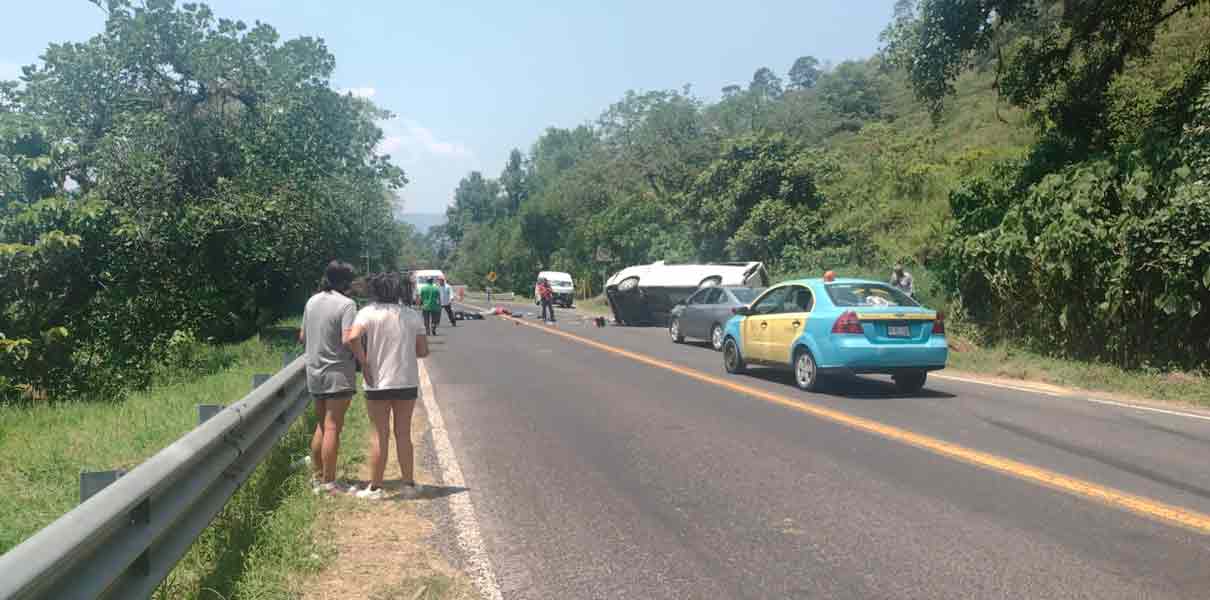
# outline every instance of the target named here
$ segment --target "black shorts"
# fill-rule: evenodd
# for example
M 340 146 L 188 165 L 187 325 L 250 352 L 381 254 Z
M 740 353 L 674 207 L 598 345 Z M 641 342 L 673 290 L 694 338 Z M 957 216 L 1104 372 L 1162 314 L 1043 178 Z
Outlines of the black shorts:
M 382 400 L 414 400 L 418 398 L 418 388 L 404 388 L 380 390 L 365 390 L 366 399 L 375 401 Z

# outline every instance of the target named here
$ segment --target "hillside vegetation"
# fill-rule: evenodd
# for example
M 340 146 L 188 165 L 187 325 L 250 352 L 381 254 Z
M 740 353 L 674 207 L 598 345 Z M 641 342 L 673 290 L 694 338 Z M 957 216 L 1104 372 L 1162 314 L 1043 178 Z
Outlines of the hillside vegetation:
M 1106 360 L 1128 368 L 1151 366 L 1205 367 L 1210 356 L 1210 23 L 1204 1 L 1111 0 L 1090 11 L 1077 2 L 901 0 L 881 39 L 882 51 L 869 59 L 824 66 L 808 55 L 791 62 L 785 79 L 761 66 L 746 84 L 725 87 L 718 102 L 705 102 L 686 89 L 628 92 L 592 123 L 571 129 L 549 128 L 525 154 L 515 150 L 496 179 L 472 172 L 459 183 L 446 225 L 429 233 L 425 246 L 461 281 L 479 285 L 494 270 L 503 286 L 525 292 L 539 269 L 571 271 L 583 287 L 599 293 L 603 270 L 652 261 L 763 260 L 779 276 L 822 273 L 826 269 L 884 277 L 898 260 L 915 272 L 925 302 L 950 309 L 956 321 L 977 324 L 971 335 L 1007 338 L 1051 354 Z M 604 265 L 593 260 L 598 249 L 608 249 L 614 260 Z

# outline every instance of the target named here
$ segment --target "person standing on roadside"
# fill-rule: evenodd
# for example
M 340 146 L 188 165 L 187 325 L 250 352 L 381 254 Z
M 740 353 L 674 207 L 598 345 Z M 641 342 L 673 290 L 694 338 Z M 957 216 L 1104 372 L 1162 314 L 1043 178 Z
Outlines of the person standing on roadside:
M 554 296 L 552 287 L 547 279 L 541 278 L 538 283 L 537 291 L 541 305 L 543 322 L 556 323 L 553 301 Z
M 439 323 L 441 306 L 440 301 L 440 292 L 438 288 L 434 283 L 434 278 L 428 278 L 420 289 L 419 298 L 425 326 L 426 335 L 437 336 L 437 327 Z
M 305 345 L 307 389 L 312 396 L 318 422 L 311 441 L 311 462 L 313 470 L 313 492 L 335 494 L 348 492 L 347 486 L 336 481 L 340 437 L 346 412 L 356 390 L 355 377 L 356 370 L 353 353 L 344 343 L 344 338 L 353 326 L 356 310 L 356 303 L 346 295 L 353 281 L 353 268 L 349 263 L 333 260 L 327 265 L 321 284 L 321 290 L 310 298 L 305 307 L 298 339 Z
M 444 278 L 438 278 L 438 284 L 440 295 L 440 300 L 441 306 L 449 320 L 451 327 L 456 327 L 456 322 L 452 308 L 452 301 L 454 289 L 448 283 Z
M 414 476 L 414 452 L 411 437 L 411 421 L 419 386 L 418 359 L 428 355 L 427 337 L 422 331 L 422 318 L 409 306 L 401 305 L 401 301 L 409 303 L 412 296 L 410 286 L 395 273 L 380 273 L 369 277 L 367 284 L 372 303 L 360 309 L 345 339 L 362 365 L 367 412 L 374 428 L 370 446 L 371 479 L 367 486 L 355 494 L 358 498 L 377 500 L 386 497 L 383 482 L 390 444 L 390 435 L 393 423 L 397 454 L 401 477 L 401 493 L 406 497 L 415 497 L 416 487 Z
M 902 264 L 895 264 L 894 269 L 889 282 L 891 286 L 904 292 L 910 297 L 914 297 L 914 284 L 912 276 L 909 272 L 905 271 Z

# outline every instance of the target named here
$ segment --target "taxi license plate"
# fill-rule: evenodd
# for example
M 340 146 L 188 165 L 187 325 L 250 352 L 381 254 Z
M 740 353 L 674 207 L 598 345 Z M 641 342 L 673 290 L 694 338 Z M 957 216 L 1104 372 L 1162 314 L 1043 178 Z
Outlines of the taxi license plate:
M 901 337 L 905 338 L 910 337 L 910 327 L 907 325 L 889 325 L 887 329 L 888 333 L 888 337 Z

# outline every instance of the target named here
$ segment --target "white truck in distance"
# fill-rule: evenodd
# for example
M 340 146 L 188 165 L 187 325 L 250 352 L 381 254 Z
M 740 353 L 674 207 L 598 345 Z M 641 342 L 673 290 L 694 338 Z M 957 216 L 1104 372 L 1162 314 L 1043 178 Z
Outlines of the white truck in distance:
M 570 274 L 564 272 L 545 271 L 538 273 L 538 280 L 545 279 L 550 283 L 554 296 L 554 304 L 559 305 L 565 308 L 571 308 L 574 302 L 574 286 L 573 279 Z M 535 304 L 540 304 L 540 299 L 535 296 Z

